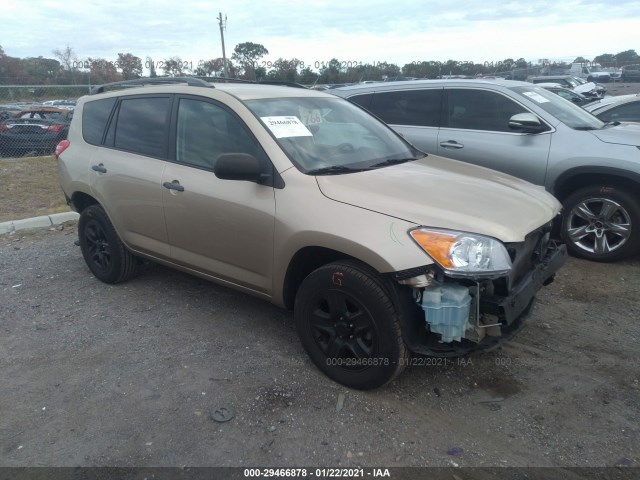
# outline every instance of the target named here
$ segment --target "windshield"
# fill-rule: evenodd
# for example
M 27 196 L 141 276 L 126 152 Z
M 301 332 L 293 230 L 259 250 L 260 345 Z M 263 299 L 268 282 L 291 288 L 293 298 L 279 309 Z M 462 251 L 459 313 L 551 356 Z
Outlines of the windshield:
M 569 101 L 545 89 L 538 87 L 522 87 L 512 87 L 511 90 L 523 96 L 571 128 L 579 130 L 594 130 L 604 128 L 604 123 L 586 111 Z
M 425 154 L 415 149 L 381 122 L 359 108 L 342 99 L 298 97 L 296 98 L 277 98 L 250 100 L 244 102 L 270 131 L 298 169 L 307 174 L 337 174 L 382 167 L 423 157 Z

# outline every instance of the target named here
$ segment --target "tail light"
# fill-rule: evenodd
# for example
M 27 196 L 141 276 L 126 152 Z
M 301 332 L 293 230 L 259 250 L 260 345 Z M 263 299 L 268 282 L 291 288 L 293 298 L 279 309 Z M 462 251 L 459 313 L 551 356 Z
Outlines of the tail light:
M 68 140 L 63 140 L 56 145 L 55 154 L 57 160 L 61 154 L 70 146 L 70 141 Z
M 0 132 L 4 132 L 9 130 L 11 128 L 8 125 L 4 124 L 0 124 Z
M 64 127 L 63 125 L 52 125 L 48 127 L 47 126 L 47 131 L 50 131 L 57 132 L 61 131 Z

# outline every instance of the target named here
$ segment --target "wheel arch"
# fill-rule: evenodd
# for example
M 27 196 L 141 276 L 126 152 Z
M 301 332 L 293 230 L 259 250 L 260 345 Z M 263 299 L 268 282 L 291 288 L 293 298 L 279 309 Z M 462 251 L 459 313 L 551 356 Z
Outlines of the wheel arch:
M 318 246 L 310 246 L 299 249 L 293 256 L 290 261 L 285 275 L 282 293 L 284 305 L 287 309 L 292 310 L 294 305 L 296 294 L 301 284 L 305 277 L 318 268 L 329 263 L 341 260 L 359 260 L 349 255 L 339 251 L 324 247 Z
M 562 203 L 572 193 L 581 188 L 593 185 L 616 186 L 629 189 L 632 194 L 638 198 L 639 196 L 636 192 L 640 190 L 640 174 L 623 169 L 619 169 L 614 167 L 576 167 L 565 172 L 559 176 L 553 186 L 552 192 Z
M 72 194 L 70 201 L 73 208 L 76 212 L 80 213 L 88 207 L 99 203 L 94 197 L 84 192 L 80 191 L 77 191 Z

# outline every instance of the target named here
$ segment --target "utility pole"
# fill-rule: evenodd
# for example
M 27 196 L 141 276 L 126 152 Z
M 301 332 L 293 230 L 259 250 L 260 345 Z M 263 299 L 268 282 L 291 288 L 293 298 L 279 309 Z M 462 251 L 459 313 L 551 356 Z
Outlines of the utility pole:
M 223 70 L 225 78 L 229 78 L 228 71 L 226 56 L 224 38 L 224 34 L 223 32 L 226 27 L 227 18 L 226 13 L 223 21 L 222 12 L 219 12 L 219 16 L 218 18 L 220 30 L 222 47 L 223 59 Z

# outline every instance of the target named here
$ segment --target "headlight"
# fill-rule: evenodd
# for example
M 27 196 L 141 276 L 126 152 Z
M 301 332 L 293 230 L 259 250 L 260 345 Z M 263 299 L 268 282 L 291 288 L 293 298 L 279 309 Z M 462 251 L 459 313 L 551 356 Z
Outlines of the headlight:
M 505 246 L 497 240 L 486 236 L 454 231 L 423 228 L 418 228 L 409 232 L 414 241 L 451 276 L 476 278 L 485 277 L 497 277 L 507 274 L 511 268 L 511 261 Z

